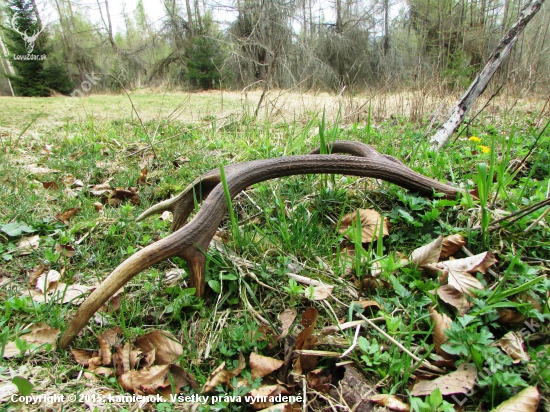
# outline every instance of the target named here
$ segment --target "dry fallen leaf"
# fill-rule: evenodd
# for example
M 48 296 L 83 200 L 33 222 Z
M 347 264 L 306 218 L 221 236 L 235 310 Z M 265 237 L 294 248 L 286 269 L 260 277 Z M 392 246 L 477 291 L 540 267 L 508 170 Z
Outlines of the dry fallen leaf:
M 429 311 L 431 320 L 434 324 L 433 333 L 433 339 L 436 351 L 439 355 L 446 359 L 451 359 L 456 358 L 449 354 L 442 349 L 441 345 L 445 343 L 448 339 L 444 331 L 450 329 L 452 321 L 450 317 L 445 314 L 439 314 L 434 308 L 430 308 Z
M 35 289 L 37 280 L 46 270 L 50 268 L 42 263 L 32 269 L 28 273 L 27 284 L 29 287 Z
M 119 376 L 123 375 L 133 369 L 131 365 L 131 346 L 129 342 L 127 342 L 122 346 L 118 346 L 115 353 L 112 358 L 112 361 L 116 375 Z M 148 365 L 144 368 L 147 369 L 153 365 Z
M 46 323 L 36 323 L 38 324 L 31 325 L 29 333 L 21 335 L 19 338 L 26 341 L 29 344 L 40 346 L 48 344 L 51 344 L 51 350 L 55 349 L 57 338 L 60 332 L 60 328 L 50 328 Z M 7 342 L 4 349 L 4 358 L 10 358 L 20 354 L 20 350 L 16 346 L 15 342 Z
M 38 249 L 39 243 L 39 235 L 34 235 L 30 237 L 25 237 L 20 240 L 16 249 L 20 256 L 23 256 L 31 254 L 35 249 Z
M 137 185 L 145 185 L 147 181 L 148 168 L 143 168 L 140 172 L 140 174 L 137 180 Z
M 437 239 L 422 247 L 415 249 L 412 253 L 409 259 L 409 261 L 421 267 L 430 264 L 437 263 L 441 252 L 443 237 L 439 236 Z
M 55 282 L 50 285 L 46 294 L 39 291 L 31 290 L 24 293 L 31 296 L 34 301 L 41 302 L 48 302 L 52 300 L 58 301 L 62 303 L 80 304 L 84 299 L 87 293 L 95 288 L 91 286 L 79 285 L 66 285 L 65 283 Z
M 316 301 L 326 300 L 332 293 L 334 287 L 331 285 L 323 285 L 321 286 L 313 286 L 313 294 L 311 298 Z
M 312 388 L 317 391 L 324 393 L 329 393 L 331 386 L 332 379 L 332 375 L 329 371 L 329 369 L 321 369 L 319 368 L 307 373 L 306 378 L 307 383 L 308 387 Z
M 535 412 L 540 398 L 539 392 L 536 386 L 531 386 L 526 388 L 513 397 L 502 403 L 495 409 L 491 412 Z
M 58 271 L 54 270 L 49 270 L 47 273 L 43 273 L 37 278 L 36 283 L 36 289 L 40 290 L 44 294 L 49 290 L 52 285 L 58 282 L 61 277 L 61 275 Z
M 91 351 L 82 350 L 78 349 L 70 349 L 70 351 L 75 359 L 75 361 L 79 364 L 83 366 L 88 366 L 93 354 Z
M 69 220 L 78 213 L 81 209 L 79 208 L 71 208 L 55 215 L 56 219 L 57 219 L 67 225 L 68 225 Z
M 368 307 L 372 307 L 374 306 L 380 309 L 380 307 L 379 303 L 373 300 L 361 300 L 357 301 L 354 301 L 353 304 L 356 305 L 360 305 L 362 309 L 364 309 Z
M 370 397 L 369 400 L 380 405 L 385 407 L 391 410 L 399 412 L 410 412 L 410 405 L 401 401 L 401 399 L 394 395 L 382 394 L 378 394 Z
M 112 361 L 112 355 L 111 348 L 110 344 L 106 341 L 102 335 L 103 334 L 101 334 L 97 336 L 97 337 L 99 344 L 99 357 L 100 355 L 102 361 L 102 365 L 110 365 Z
M 318 318 L 318 312 L 316 308 L 307 308 L 302 317 L 302 325 L 304 328 L 298 335 L 296 339 L 296 349 L 302 349 L 304 350 L 313 348 L 318 341 L 317 337 L 313 335 L 314 328 Z M 294 366 L 295 371 L 299 374 L 310 372 L 315 369 L 317 362 L 317 356 L 307 355 L 300 355 Z
M 498 308 L 497 311 L 499 315 L 498 322 L 502 324 L 521 324 L 525 322 L 526 318 L 523 314 L 519 312 L 512 309 L 506 308 Z
M 59 190 L 59 188 L 58 184 L 54 181 L 49 181 L 51 182 L 42 182 L 44 189 L 49 190 Z
M 148 369 L 144 369 L 137 371 L 131 370 L 118 377 L 118 381 L 124 389 L 135 393 L 154 394 L 163 389 L 170 391 L 173 382 L 177 394 L 182 387 L 187 385 L 188 382 L 183 381 L 181 378 L 182 375 L 176 365 L 156 365 Z M 172 379 L 169 378 L 171 374 Z
M 434 380 L 422 380 L 415 384 L 411 392 L 411 395 L 416 396 L 424 396 L 429 395 L 437 388 L 439 388 L 443 396 L 461 393 L 459 394 L 469 393 L 474 386 L 477 375 L 477 370 L 475 366 L 470 364 L 461 364 L 457 369 L 457 370 Z
M 441 260 L 453 255 L 463 246 L 466 244 L 465 238 L 459 234 L 453 234 L 443 238 L 441 253 L 438 260 Z
M 24 166 L 33 174 L 40 174 L 57 173 L 60 171 L 55 169 L 50 169 L 46 167 L 42 167 L 37 165 L 38 164 L 31 164 Z
M 253 397 L 254 399 L 258 400 L 262 398 L 266 400 L 266 402 L 262 402 L 258 401 L 252 402 L 251 404 L 255 410 L 261 409 L 268 408 L 273 405 L 273 401 L 269 401 L 269 397 L 275 397 L 281 393 L 281 386 L 277 384 L 271 385 L 264 385 L 260 387 L 249 392 L 249 396 Z
M 492 265 L 497 262 L 492 253 L 488 252 L 483 252 L 483 253 L 472 256 L 466 258 L 451 260 L 439 263 L 443 265 L 450 270 L 460 272 L 474 273 L 479 272 L 485 274 L 488 268 Z
M 10 382 L 5 382 L 1 384 L 0 385 L 0 402 L 4 402 L 10 400 L 10 398 L 14 395 L 18 394 L 18 387 L 14 384 Z
M 278 317 L 282 325 L 282 332 L 279 336 L 279 340 L 285 337 L 288 333 L 290 328 L 296 317 L 297 313 L 295 309 L 291 308 L 287 309 L 286 309 L 278 315 Z
M 173 221 L 173 216 L 172 212 L 169 211 L 165 211 L 161 214 L 160 219 L 161 220 L 171 222 Z
M 530 359 L 525 351 L 524 346 L 524 342 L 523 338 L 520 334 L 510 331 L 501 338 L 498 343 L 502 350 L 508 354 L 512 360 L 514 364 L 519 363 L 523 361 L 529 361 Z
M 75 255 L 76 251 L 74 247 L 68 244 L 60 245 L 62 244 L 58 244 L 55 246 L 55 250 L 61 254 L 63 256 L 67 257 L 71 257 Z
M 95 202 L 94 205 L 94 209 L 98 212 L 102 211 L 104 207 L 104 205 L 103 204 L 99 202 Z
M 480 272 L 485 273 L 488 268 L 497 261 L 490 252 L 485 252 L 483 253 L 466 258 L 440 262 L 436 266 L 444 270 L 448 273 L 448 283 L 461 292 L 473 296 L 472 289 L 477 290 L 484 289 L 483 285 L 474 277 L 469 274 L 471 273 Z
M 452 306 L 458 310 L 459 316 L 463 316 L 471 307 L 471 305 L 468 301 L 464 293 L 461 292 L 452 285 L 448 284 L 438 288 L 437 291 L 438 296 L 446 303 Z
M 219 385 L 225 384 L 229 382 L 234 376 L 231 372 L 225 369 L 225 362 L 221 363 L 210 375 L 202 389 L 200 393 L 208 393 Z
M 165 365 L 173 363 L 183 354 L 183 346 L 172 334 L 166 331 L 154 330 L 151 332 L 142 336 L 136 341 L 135 346 L 142 350 L 143 354 L 155 349 L 156 354 L 155 365 Z
M 353 232 L 356 222 L 356 217 L 358 212 L 360 217 L 362 230 L 362 242 L 366 243 L 370 242 L 377 237 L 380 229 L 380 225 L 383 224 L 383 236 L 389 236 L 388 221 L 386 217 L 382 218 L 380 214 L 376 210 L 370 209 L 358 209 L 357 211 L 346 215 L 342 218 L 341 224 L 339 228 L 339 233 L 344 233 L 351 227 Z
M 269 357 L 264 356 L 253 353 L 251 353 L 250 358 L 250 364 L 252 379 L 255 379 L 259 377 L 263 377 L 274 371 L 278 369 L 282 366 L 284 362 L 280 360 Z

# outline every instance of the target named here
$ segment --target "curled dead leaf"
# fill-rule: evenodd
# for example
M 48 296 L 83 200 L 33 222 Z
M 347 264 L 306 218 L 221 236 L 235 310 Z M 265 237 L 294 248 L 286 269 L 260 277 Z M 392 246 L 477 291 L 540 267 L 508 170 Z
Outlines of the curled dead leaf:
M 250 358 L 250 364 L 252 379 L 255 379 L 259 377 L 263 377 L 274 371 L 278 369 L 282 366 L 284 362 L 280 360 L 269 357 L 264 356 L 253 353 L 251 353 Z
M 421 267 L 429 264 L 438 263 L 441 251 L 443 238 L 444 237 L 440 236 L 435 240 L 426 245 L 416 249 L 411 253 L 409 260 L 414 264 Z
M 540 394 L 536 386 L 531 386 L 526 388 L 513 397 L 502 403 L 498 407 L 493 410 L 493 412 L 535 412 L 540 398 Z
M 44 295 L 52 286 L 54 287 L 61 277 L 61 275 L 58 271 L 54 270 L 50 270 L 46 273 L 43 273 L 37 278 L 36 283 L 36 289 L 40 290 Z
M 149 333 L 140 337 L 136 342 L 135 345 L 145 353 L 149 352 L 153 349 L 155 349 L 156 353 L 155 365 L 165 365 L 173 363 L 183 354 L 183 346 L 170 332 L 157 330 L 154 330 Z
M 147 369 L 137 370 L 131 370 L 118 377 L 118 381 L 125 390 L 135 392 L 133 393 L 156 394 L 158 390 L 163 393 L 171 393 L 171 385 L 173 384 L 177 394 L 182 387 L 186 386 L 188 382 L 182 379 L 181 369 L 175 365 L 157 365 Z
M 394 395 L 382 394 L 378 394 L 370 397 L 369 400 L 380 405 L 385 407 L 391 410 L 399 412 L 410 412 L 410 405 L 400 400 L 401 399 Z
M 92 358 L 93 352 L 84 350 L 76 349 L 69 349 L 72 354 L 74 358 L 77 363 L 83 366 L 88 366 L 90 359 Z
M 452 321 L 450 317 L 445 314 L 439 314 L 432 306 L 429 310 L 431 320 L 434 324 L 433 333 L 433 339 L 435 347 L 437 353 L 445 359 L 453 359 L 456 357 L 450 354 L 449 354 L 442 349 L 441 345 L 445 343 L 448 339 L 447 335 L 445 334 L 445 330 L 450 329 Z
M 471 307 L 471 305 L 467 299 L 465 294 L 458 290 L 453 286 L 451 284 L 447 284 L 438 288 L 437 291 L 438 296 L 446 303 L 457 309 L 460 316 L 463 316 Z
M 54 181 L 51 181 L 47 182 L 42 182 L 44 189 L 54 191 L 59 190 L 59 188 L 58 184 Z
M 28 237 L 23 237 L 18 244 L 16 250 L 20 256 L 30 255 L 34 250 L 38 249 L 39 244 L 40 240 L 39 235 L 35 235 Z
M 79 208 L 71 208 L 59 213 L 55 214 L 56 219 L 57 219 L 67 225 L 68 225 L 70 219 L 78 213 L 81 209 Z
M 296 309 L 290 308 L 286 309 L 278 315 L 278 317 L 282 325 L 282 332 L 279 336 L 279 340 L 283 338 L 288 334 L 289 330 L 297 315 Z
M 140 174 L 137 180 L 137 185 L 145 185 L 147 181 L 148 170 L 147 168 L 143 168 L 142 170 L 141 168 Z
M 521 324 L 525 322 L 526 318 L 523 314 L 519 312 L 512 309 L 506 308 L 498 308 L 497 311 L 499 315 L 498 322 L 501 324 Z
M 462 235 L 458 234 L 454 234 L 444 237 L 443 239 L 441 251 L 439 258 L 441 260 L 453 255 L 463 246 L 466 244 L 466 240 Z
M 343 217 L 340 226 L 338 230 L 341 234 L 346 232 L 351 227 L 353 232 L 353 228 L 356 222 L 358 212 L 361 223 L 362 233 L 362 242 L 366 243 L 370 242 L 377 237 L 380 230 L 380 225 L 383 225 L 383 236 L 389 236 L 388 220 L 384 216 L 383 220 L 381 216 L 376 210 L 370 209 L 359 209 L 355 212 L 349 213 Z
M 225 369 L 225 362 L 221 363 L 210 375 L 202 389 L 200 393 L 207 393 L 211 391 L 219 385 L 225 384 L 229 382 L 233 376 L 229 371 Z
M 490 252 L 485 252 L 480 254 L 465 258 L 441 262 L 436 266 L 444 270 L 448 273 L 448 283 L 461 292 L 473 296 L 474 294 L 472 290 L 482 290 L 484 287 L 479 280 L 469 274 L 472 273 L 478 272 L 486 273 L 486 271 L 492 264 L 496 263 L 496 260 Z
M 411 392 L 412 396 L 424 396 L 429 395 L 437 388 L 439 388 L 443 396 L 454 394 L 459 394 L 469 393 L 474 386 L 477 376 L 477 370 L 475 366 L 470 364 L 460 364 L 457 370 L 434 380 L 422 380 L 415 384 Z
M 55 250 L 61 254 L 63 256 L 67 257 L 71 257 L 75 255 L 76 251 L 74 247 L 68 244 L 60 245 L 62 244 L 58 244 L 55 246 Z
M 523 361 L 529 361 L 530 359 L 525 351 L 524 346 L 524 342 L 523 338 L 520 334 L 510 331 L 501 338 L 498 343 L 502 350 L 508 354 L 512 360 L 513 363 L 515 364 L 519 363 Z
M 51 350 L 55 349 L 57 338 L 60 332 L 60 328 L 51 328 L 46 324 L 42 322 L 31 325 L 29 333 L 23 334 L 19 337 L 21 340 L 25 340 L 28 344 L 39 346 L 47 345 L 51 345 Z M 20 354 L 20 352 L 15 342 L 8 342 L 5 344 L 3 358 L 10 358 Z

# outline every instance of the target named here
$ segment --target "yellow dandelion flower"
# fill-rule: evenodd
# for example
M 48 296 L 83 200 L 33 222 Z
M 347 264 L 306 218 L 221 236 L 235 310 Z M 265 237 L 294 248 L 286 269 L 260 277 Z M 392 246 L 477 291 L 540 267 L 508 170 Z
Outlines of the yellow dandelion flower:
M 484 153 L 490 153 L 491 149 L 488 146 L 480 145 L 477 147 Z
M 469 139 L 470 141 L 475 142 L 481 142 L 482 140 L 482 139 L 476 136 L 471 136 Z

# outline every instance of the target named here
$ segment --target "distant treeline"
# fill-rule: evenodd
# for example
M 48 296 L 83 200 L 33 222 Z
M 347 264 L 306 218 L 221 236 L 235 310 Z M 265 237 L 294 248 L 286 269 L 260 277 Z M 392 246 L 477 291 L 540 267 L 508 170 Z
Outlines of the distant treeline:
M 30 95 L 47 96 L 53 93 L 69 94 L 87 80 L 86 74 L 102 74 L 103 81 L 94 86 L 94 92 L 161 86 L 178 89 L 239 89 L 252 85 L 259 88 L 294 88 L 299 91 L 335 91 L 358 92 L 368 89 L 391 91 L 407 88 L 437 89 L 441 91 L 463 90 L 482 67 L 492 50 L 516 19 L 524 3 L 520 0 L 333 0 L 216 0 L 166 0 L 162 1 L 164 18 L 152 23 L 140 0 L 134 10 L 124 16 L 125 27 L 117 32 L 113 31 L 112 12 L 108 1 L 47 0 L 57 17 L 45 27 L 35 0 L 8 0 L 0 13 L 0 94 L 26 96 Z M 524 92 L 547 92 L 550 84 L 550 5 L 546 3 L 527 29 L 493 82 Z M 230 10 L 235 19 L 229 25 L 216 22 L 214 7 Z M 97 22 L 90 20 L 87 7 L 99 8 L 101 19 Z

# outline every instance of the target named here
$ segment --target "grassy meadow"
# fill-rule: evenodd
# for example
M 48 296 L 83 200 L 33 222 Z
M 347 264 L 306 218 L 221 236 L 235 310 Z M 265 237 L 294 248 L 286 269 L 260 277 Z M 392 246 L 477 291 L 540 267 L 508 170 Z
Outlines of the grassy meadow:
M 373 101 L 280 93 L 266 97 L 258 117 L 253 117 L 261 94 L 219 93 L 182 94 L 145 92 L 126 95 L 94 95 L 84 98 L 0 98 L 0 354 L 0 395 L 0 410 L 261 410 L 272 405 L 244 401 L 245 394 L 286 394 L 305 398 L 291 406 L 295 409 L 353 411 L 354 401 L 377 393 L 395 396 L 416 411 L 490 411 L 507 400 L 527 411 L 550 411 L 550 339 L 548 334 L 550 245 L 549 228 L 550 129 L 543 101 L 508 101 L 490 105 L 442 152 L 431 151 L 425 134 L 432 130 L 430 115 L 441 105 L 439 101 L 418 103 L 414 94 Z M 426 198 L 380 180 L 337 175 L 295 176 L 256 184 L 233 200 L 234 217 L 225 219 L 207 253 L 207 297 L 199 300 L 187 286 L 186 262 L 177 258 L 154 265 L 131 280 L 116 298 L 92 319 L 73 343 L 71 352 L 54 346 L 78 306 L 77 288 L 87 293 L 132 253 L 171 233 L 169 215 L 153 216 L 139 223 L 134 220 L 147 208 L 184 190 L 196 177 L 220 165 L 304 153 L 333 140 L 354 140 L 372 145 L 381 153 L 394 156 L 419 173 L 465 190 L 458 199 Z M 388 222 L 388 233 L 366 241 L 356 220 L 345 230 L 345 216 L 360 209 L 377 211 Z M 172 393 L 220 396 L 196 403 L 167 401 L 142 405 L 123 400 L 104 403 L 109 395 Z M 422 393 L 417 384 L 447 377 L 447 385 L 460 387 L 456 372 L 467 369 L 466 388 L 447 393 L 434 387 Z M 18 395 L 76 395 L 77 402 L 25 404 Z M 170 337 L 156 335 L 155 351 L 138 345 L 140 337 L 157 330 L 170 332 Z M 453 235 L 458 247 L 438 264 L 442 245 L 436 240 Z M 418 260 L 413 251 L 430 244 L 431 257 Z M 299 366 L 290 355 L 298 337 L 302 351 Z M 260 374 L 257 363 L 268 364 L 268 358 L 280 366 Z M 329 295 L 320 295 L 317 281 L 334 287 Z M 448 263 L 470 255 L 479 257 L 476 262 Z M 161 353 L 171 361 L 161 363 Z

